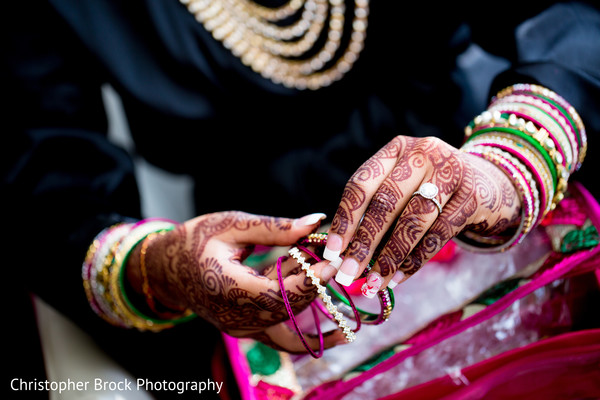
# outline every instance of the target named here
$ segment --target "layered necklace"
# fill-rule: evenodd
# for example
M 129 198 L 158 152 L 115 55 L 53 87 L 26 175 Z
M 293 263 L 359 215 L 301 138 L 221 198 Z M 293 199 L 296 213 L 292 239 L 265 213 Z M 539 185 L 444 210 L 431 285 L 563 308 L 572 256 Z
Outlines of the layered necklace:
M 368 0 L 354 0 L 354 8 L 347 10 L 344 0 L 291 0 L 278 7 L 267 7 L 250 0 L 180 0 L 212 36 L 219 41 L 247 66 L 267 79 L 290 88 L 315 90 L 327 86 L 340 79 L 352 68 L 364 46 L 369 8 Z M 344 28 L 348 21 L 351 27 L 345 37 Z M 353 13 L 351 22 L 346 20 L 349 13 Z

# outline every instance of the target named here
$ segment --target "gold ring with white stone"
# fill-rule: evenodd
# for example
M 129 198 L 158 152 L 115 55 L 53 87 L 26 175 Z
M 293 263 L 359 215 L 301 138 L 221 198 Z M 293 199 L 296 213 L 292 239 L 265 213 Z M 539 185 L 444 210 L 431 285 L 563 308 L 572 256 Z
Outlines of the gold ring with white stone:
M 440 203 L 436 198 L 439 191 L 438 187 L 432 183 L 426 182 L 421 185 L 417 191 L 413 193 L 413 196 L 419 195 L 434 202 L 437 207 L 440 214 L 442 213 L 442 207 Z

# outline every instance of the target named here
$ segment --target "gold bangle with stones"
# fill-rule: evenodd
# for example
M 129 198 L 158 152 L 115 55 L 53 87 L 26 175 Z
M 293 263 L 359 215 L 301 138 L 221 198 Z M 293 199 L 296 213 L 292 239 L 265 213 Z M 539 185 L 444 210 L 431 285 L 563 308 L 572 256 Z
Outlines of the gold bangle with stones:
M 547 147 L 560 148 L 564 156 L 561 156 L 560 163 L 564 165 L 571 172 L 576 154 L 570 141 L 561 126 L 549 116 L 539 109 L 529 104 L 523 103 L 497 103 L 488 108 L 492 111 L 504 111 L 514 116 L 507 122 L 512 126 L 532 131 L 532 134 L 542 129 L 548 133 L 544 135 L 545 139 L 542 143 Z M 528 116 L 531 118 L 524 122 L 524 117 L 513 114 L 514 113 Z M 534 120 L 539 124 L 541 129 L 533 129 L 535 125 Z
M 554 102 L 557 105 L 563 110 L 570 124 L 577 129 L 577 138 L 578 163 L 577 170 L 585 158 L 587 151 L 587 136 L 585 127 L 581 118 L 575 108 L 570 103 L 557 93 L 543 86 L 535 84 L 519 83 L 500 90 L 495 97 L 501 98 L 514 93 L 532 93 Z

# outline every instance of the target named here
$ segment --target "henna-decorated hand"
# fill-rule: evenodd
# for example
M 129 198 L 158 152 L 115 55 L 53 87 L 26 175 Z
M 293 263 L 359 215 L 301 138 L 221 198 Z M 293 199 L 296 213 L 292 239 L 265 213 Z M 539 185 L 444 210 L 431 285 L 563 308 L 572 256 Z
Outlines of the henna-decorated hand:
M 485 235 L 497 234 L 519 223 L 521 202 L 516 190 L 510 180 L 498 167 L 487 161 L 463 152 L 436 138 L 417 138 L 398 136 L 381 149 L 356 171 L 346 185 L 341 202 L 332 223 L 324 256 L 341 269 L 335 279 L 347 284 L 362 274 L 372 257 L 377 257 L 363 291 L 368 298 L 389 284 L 393 287 L 414 274 L 451 239 L 466 228 Z M 442 207 L 441 215 L 434 201 L 414 194 L 424 182 L 433 183 L 440 189 L 436 197 Z M 344 258 L 340 268 L 340 253 L 345 251 Z
M 324 215 L 313 214 L 296 220 L 261 216 L 232 211 L 205 215 L 188 221 L 180 225 L 173 231 L 152 240 L 146 252 L 146 263 L 149 282 L 157 300 L 172 309 L 185 309 L 189 308 L 227 334 L 238 337 L 252 337 L 276 348 L 295 353 L 306 352 L 296 333 L 283 322 L 288 318 L 276 277 L 263 275 L 242 263 L 251 252 L 254 245 L 289 246 L 314 230 Z M 283 266 L 287 296 L 296 314 L 306 308 L 318 294 L 304 274 L 288 274 L 297 267 L 296 261 L 290 258 Z M 325 337 L 324 347 L 328 348 L 344 341 L 344 335 L 339 331 L 334 331 Z M 139 270 L 135 263 L 128 265 L 128 277 L 132 283 L 140 280 L 136 275 Z M 312 266 L 318 277 L 328 262 L 322 262 Z M 306 334 L 310 346 L 318 349 L 318 339 Z M 328 277 L 321 275 L 321 279 L 328 280 L 334 274 L 330 272 Z

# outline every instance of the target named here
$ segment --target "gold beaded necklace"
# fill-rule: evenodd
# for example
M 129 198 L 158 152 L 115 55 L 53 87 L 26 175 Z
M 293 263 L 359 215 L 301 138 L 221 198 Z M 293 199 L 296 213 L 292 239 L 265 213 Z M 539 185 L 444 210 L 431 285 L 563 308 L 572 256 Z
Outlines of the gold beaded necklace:
M 290 88 L 315 90 L 327 86 L 340 79 L 352 68 L 364 46 L 369 8 L 368 0 L 354 0 L 354 15 L 352 21 L 352 29 L 345 49 L 341 48 L 347 9 L 343 0 L 292 0 L 277 8 L 266 7 L 256 3 L 252 0 L 180 0 L 212 36 L 219 41 L 247 66 L 267 79 Z M 317 39 L 325 38 L 322 42 Z

